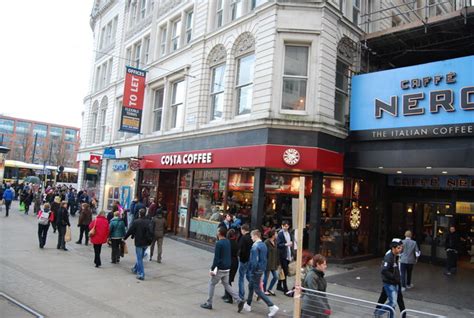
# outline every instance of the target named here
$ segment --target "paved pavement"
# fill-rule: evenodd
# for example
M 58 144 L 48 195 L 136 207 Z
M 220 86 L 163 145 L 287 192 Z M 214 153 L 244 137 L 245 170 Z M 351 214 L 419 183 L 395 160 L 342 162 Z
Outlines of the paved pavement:
M 93 264 L 93 247 L 67 243 L 68 252 L 55 249 L 57 237 L 50 228 L 45 249 L 38 249 L 36 218 L 32 215 L 19 214 L 16 201 L 9 217 L 4 218 L 4 211 L 0 213 L 0 290 L 47 317 L 143 317 L 148 316 L 171 317 L 264 317 L 267 313 L 267 307 L 261 302 L 253 302 L 251 313 L 238 314 L 236 305 L 225 304 L 219 299 L 223 292 L 222 286 L 217 287 L 212 311 L 202 309 L 198 306 L 207 299 L 208 270 L 213 254 L 169 238 L 164 241 L 163 264 L 145 261 L 146 281 L 138 281 L 130 271 L 134 263 L 133 241 L 129 239 L 130 253 L 117 264 L 110 264 L 110 249 L 104 245 L 102 252 L 103 267 L 96 269 Z M 442 314 L 451 317 L 474 317 L 473 310 L 463 309 L 425 301 L 413 300 L 406 294 L 406 303 L 409 308 Z M 328 292 L 374 301 L 378 298 L 378 292 L 333 284 L 328 284 Z M 292 317 L 293 300 L 279 293 L 271 299 L 281 308 L 276 317 Z M 0 301 L 0 317 L 23 317 L 28 315 L 17 310 L 4 301 Z M 359 274 L 347 270 L 344 266 L 331 266 L 327 274 L 329 278 L 344 275 L 354 276 Z M 77 217 L 72 219 L 72 242 L 78 239 Z M 334 313 L 331 317 L 343 317 L 342 313 Z

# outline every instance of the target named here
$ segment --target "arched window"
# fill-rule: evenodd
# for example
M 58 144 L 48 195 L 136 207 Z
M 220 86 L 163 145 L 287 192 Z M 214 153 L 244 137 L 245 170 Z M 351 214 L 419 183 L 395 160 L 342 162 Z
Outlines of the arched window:
M 346 125 L 348 120 L 350 88 L 350 83 L 353 71 L 353 65 L 355 65 L 355 60 L 357 56 L 357 48 L 356 43 L 347 37 L 343 37 L 339 42 L 337 50 L 336 73 L 335 103 L 334 114 L 335 120 Z
M 251 113 L 253 92 L 253 85 L 255 66 L 255 39 L 249 32 L 245 32 L 238 37 L 233 48 L 233 54 L 236 59 L 237 72 L 235 88 L 236 96 L 236 115 L 246 114 Z
M 92 143 L 96 143 L 97 135 L 97 129 L 98 115 L 98 111 L 99 105 L 98 101 L 95 101 L 93 104 L 91 111 L 90 124 L 90 132 L 91 130 L 90 141 Z
M 220 44 L 214 47 L 211 51 L 209 55 L 209 61 L 211 78 L 210 97 L 211 102 L 210 113 L 210 120 L 217 120 L 223 118 L 224 110 L 224 94 L 225 84 L 224 79 L 226 67 L 225 63 L 227 54 L 224 46 Z
M 105 141 L 106 127 L 106 117 L 107 113 L 108 99 L 105 95 L 102 99 L 100 107 L 100 122 L 98 127 L 99 133 L 99 137 L 98 141 L 101 142 Z

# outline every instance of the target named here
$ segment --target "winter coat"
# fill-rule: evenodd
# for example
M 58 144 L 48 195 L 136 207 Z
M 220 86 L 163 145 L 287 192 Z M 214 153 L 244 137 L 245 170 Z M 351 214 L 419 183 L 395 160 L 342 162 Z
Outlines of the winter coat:
M 238 241 L 240 253 L 239 251 L 239 261 L 243 263 L 247 263 L 249 261 L 251 248 L 252 248 L 253 242 L 249 233 L 246 234 L 241 236 Z
M 157 216 L 153 217 L 152 221 L 154 224 L 154 237 L 157 238 L 163 238 L 164 236 L 165 230 L 167 226 L 167 224 L 166 219 L 165 219 L 161 216 Z
M 90 208 L 86 208 L 88 209 L 82 209 L 79 216 L 78 225 L 88 225 L 91 223 L 92 219 L 92 213 Z
M 44 209 L 44 211 L 40 210 L 38 211 L 37 218 L 39 220 L 41 216 L 44 213 L 42 212 L 49 213 L 49 218 L 48 218 L 49 220 L 48 227 L 50 223 L 54 222 L 54 214 L 48 209 Z
M 419 249 L 417 243 L 413 240 L 409 238 L 407 238 L 401 242 L 403 242 L 403 250 L 400 256 L 400 262 L 406 264 L 414 264 L 416 263 L 417 253 L 419 253 Z
M 3 199 L 6 201 L 12 201 L 14 199 L 15 193 L 13 189 L 9 188 L 8 188 L 4 191 L 3 195 Z
M 457 253 L 460 249 L 460 237 L 457 231 L 453 233 L 449 232 L 446 237 L 445 244 L 446 251 L 447 250 L 455 250 Z
M 325 294 L 317 293 L 312 293 L 306 290 L 302 299 L 303 300 L 302 311 L 302 317 L 306 317 L 325 318 L 329 316 L 330 307 L 327 298 Z M 314 268 L 307 273 L 303 283 L 303 287 L 308 289 L 315 290 L 321 292 L 326 292 L 327 283 L 324 277 L 324 273 Z
M 69 218 L 69 214 L 66 208 L 63 208 L 61 207 L 54 216 L 55 222 L 57 226 L 70 226 Z
M 238 245 L 237 241 L 233 239 L 229 239 L 231 247 L 231 265 L 229 277 L 229 281 L 231 284 L 234 280 L 239 265 L 238 256 L 239 248 L 238 250 Z
M 384 257 L 383 261 L 381 274 L 383 283 L 388 284 L 395 285 L 399 285 L 400 283 L 400 273 L 398 265 L 398 257 L 391 252 L 393 251 L 389 251 Z
M 91 236 L 90 240 L 92 244 L 102 244 L 106 243 L 109 236 L 109 225 L 107 220 L 104 216 L 100 215 L 98 215 L 89 225 L 89 230 L 91 230 L 95 227 L 95 235 Z
M 292 258 L 292 254 L 293 248 L 292 249 L 291 245 L 289 249 L 287 245 L 286 247 L 286 241 L 284 233 L 284 230 L 280 230 L 278 233 L 277 238 L 277 244 L 279 255 L 280 261 L 283 260 L 288 259 L 288 255 L 291 259 Z M 294 243 L 294 239 L 292 234 L 290 232 L 290 240 Z M 290 253 L 290 255 L 287 254 Z
M 124 238 L 125 241 L 130 235 L 134 238 L 136 247 L 143 247 L 148 246 L 152 243 L 148 239 L 148 232 L 152 237 L 153 235 L 152 223 L 149 219 L 143 218 L 139 218 L 134 220 L 128 230 Z
M 267 247 L 267 266 L 266 270 L 269 271 L 277 270 L 280 263 L 278 253 L 278 249 L 276 245 L 276 242 L 272 242 L 270 239 L 266 239 L 268 240 L 265 240 L 265 244 Z
M 126 233 L 125 223 L 124 223 L 123 219 L 122 219 L 118 217 L 114 217 L 110 222 L 109 229 L 110 230 L 109 237 L 112 239 L 120 239 L 124 237 Z

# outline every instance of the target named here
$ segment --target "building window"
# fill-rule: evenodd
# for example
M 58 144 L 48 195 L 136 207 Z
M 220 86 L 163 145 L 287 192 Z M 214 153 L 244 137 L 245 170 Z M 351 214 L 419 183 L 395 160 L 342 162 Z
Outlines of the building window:
M 191 41 L 192 37 L 193 19 L 193 11 L 190 11 L 186 13 L 186 43 L 188 43 Z
M 134 46 L 133 65 L 134 67 L 139 68 L 140 66 L 141 47 L 141 43 L 136 43 Z
M 238 61 L 238 73 L 236 86 L 237 106 L 237 115 L 247 114 L 251 112 L 253 89 L 253 83 L 255 60 L 255 55 L 251 54 L 240 58 Z
M 223 24 L 223 0 L 217 0 L 216 19 L 216 27 L 218 28 L 222 26 Z
M 232 0 L 231 5 L 231 19 L 233 20 L 237 19 L 242 16 L 242 7 L 243 5 L 242 0 Z
M 160 30 L 160 56 L 164 56 L 166 53 L 167 34 L 167 29 L 166 27 L 162 27 Z
M 146 14 L 147 4 L 147 0 L 141 0 L 140 3 L 140 19 L 143 20 L 145 18 Z
M 251 10 L 253 10 L 257 7 L 268 1 L 269 0 L 251 0 Z
M 353 0 L 353 22 L 357 27 L 359 23 L 360 9 L 360 0 Z
M 154 98 L 153 119 L 153 131 L 159 131 L 161 130 L 162 118 L 163 109 L 164 95 L 164 88 L 160 88 L 154 91 Z
M 172 25 L 172 32 L 171 45 L 172 51 L 176 51 L 180 46 L 180 40 L 181 24 L 181 20 L 179 19 L 180 20 L 175 20 Z
M 2 119 L 0 118 L 0 133 L 14 134 L 13 133 L 14 120 Z
M 306 100 L 306 91 L 308 76 L 308 56 L 309 48 L 306 46 L 301 46 L 285 45 L 285 60 L 283 80 L 282 110 L 305 110 Z
M 137 3 L 136 1 L 133 1 L 131 6 L 130 9 L 130 18 L 129 25 L 130 27 L 133 26 L 136 21 L 137 16 L 137 12 L 138 8 Z
M 211 120 L 214 120 L 223 118 L 224 98 L 224 84 L 225 64 L 221 64 L 212 68 L 212 72 L 211 95 Z
M 92 143 L 96 143 L 97 137 L 97 128 L 98 114 L 98 110 L 96 107 L 98 106 L 94 107 L 92 112 L 91 115 L 91 141 Z
M 68 142 L 75 142 L 76 140 L 77 131 L 72 129 L 66 129 L 65 132 L 65 136 L 64 140 Z
M 36 124 L 34 125 L 33 134 L 38 134 L 38 137 L 46 137 L 47 135 L 47 125 L 40 124 Z M 28 123 L 28 131 L 29 133 L 29 128 L 30 124 Z M 18 127 L 17 125 L 17 129 L 18 131 Z M 18 126 L 18 123 L 17 124 Z
M 149 62 L 150 39 L 150 37 L 146 37 L 144 40 L 144 54 L 145 54 L 144 59 L 144 63 L 146 66 Z
M 181 126 L 183 120 L 184 112 L 184 108 L 183 104 L 185 95 L 185 85 L 184 81 L 180 81 L 172 84 L 172 90 L 171 113 L 171 128 L 176 128 Z
M 49 132 L 50 138 L 56 141 L 58 141 L 62 139 L 63 133 L 63 128 L 57 127 L 50 127 L 50 131 Z
M 105 141 L 106 125 L 106 115 L 107 109 L 105 108 L 103 109 L 101 109 L 101 113 L 100 116 L 101 120 L 100 127 L 100 135 L 99 140 L 100 142 L 104 142 Z
M 18 134 L 26 135 L 30 133 L 31 125 L 30 123 L 24 122 L 18 122 L 20 121 L 16 122 L 15 133 Z M 33 133 L 34 134 L 38 132 L 38 135 L 41 137 L 46 137 L 46 132 L 47 130 L 45 125 L 40 125 L 36 124 Z M 37 127 L 44 127 L 45 129 L 44 131 L 40 129 L 41 130 L 37 130 Z
M 345 122 L 346 105 L 348 98 L 348 89 L 349 69 L 349 65 L 338 58 L 336 66 L 336 82 L 335 103 L 335 107 L 334 116 L 337 121 L 341 122 Z

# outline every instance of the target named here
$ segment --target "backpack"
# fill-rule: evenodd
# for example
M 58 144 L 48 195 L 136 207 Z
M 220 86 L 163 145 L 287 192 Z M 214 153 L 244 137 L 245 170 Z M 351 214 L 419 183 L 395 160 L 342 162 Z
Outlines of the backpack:
M 49 221 L 50 213 L 52 212 L 48 212 L 42 211 L 41 215 L 38 220 L 38 223 L 42 225 L 47 225 Z
M 151 245 L 152 241 L 153 243 L 154 235 L 154 222 L 148 221 L 147 221 L 148 223 L 146 227 L 146 231 L 145 235 L 146 243 L 147 245 Z

